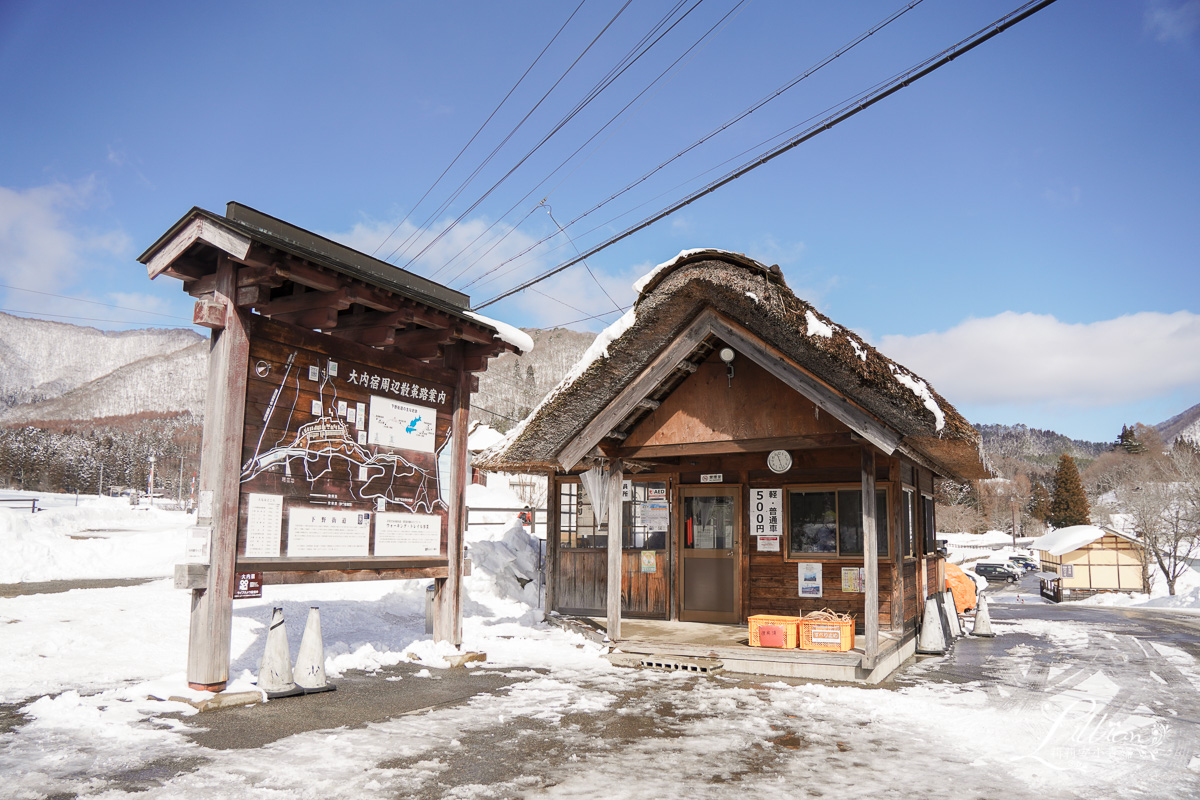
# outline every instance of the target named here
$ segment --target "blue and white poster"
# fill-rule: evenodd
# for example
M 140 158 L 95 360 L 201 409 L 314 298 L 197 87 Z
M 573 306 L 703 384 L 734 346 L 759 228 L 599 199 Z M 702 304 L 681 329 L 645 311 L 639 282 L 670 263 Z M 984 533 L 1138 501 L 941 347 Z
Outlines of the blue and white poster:
M 436 410 L 426 406 L 418 405 L 372 394 L 369 401 L 368 444 L 428 453 L 435 453 Z

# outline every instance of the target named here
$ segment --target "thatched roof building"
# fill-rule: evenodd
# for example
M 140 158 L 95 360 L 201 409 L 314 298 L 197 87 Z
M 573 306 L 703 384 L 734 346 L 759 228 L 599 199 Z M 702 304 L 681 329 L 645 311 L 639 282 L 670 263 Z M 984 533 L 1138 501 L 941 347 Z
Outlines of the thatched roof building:
M 832 321 L 790 291 L 778 267 L 768 267 L 741 254 L 707 249 L 686 251 L 644 277 L 636 287 L 641 292 L 633 308 L 603 333 L 578 365 L 505 440 L 481 455 L 478 465 L 488 470 L 525 471 L 568 469 L 615 446 L 658 402 L 689 375 L 689 367 L 706 359 L 717 340 L 741 339 L 745 346 L 755 339 L 771 344 L 769 348 L 738 347 L 765 362 L 759 365 L 774 373 L 786 371 L 808 377 L 825 401 L 817 404 L 888 454 L 897 452 L 943 476 L 961 480 L 987 477 L 977 431 L 926 381 L 878 351 L 853 332 Z M 661 377 L 617 419 L 609 414 L 613 426 L 579 442 L 590 424 L 632 387 L 631 383 L 667 355 L 681 357 L 676 364 L 666 364 Z

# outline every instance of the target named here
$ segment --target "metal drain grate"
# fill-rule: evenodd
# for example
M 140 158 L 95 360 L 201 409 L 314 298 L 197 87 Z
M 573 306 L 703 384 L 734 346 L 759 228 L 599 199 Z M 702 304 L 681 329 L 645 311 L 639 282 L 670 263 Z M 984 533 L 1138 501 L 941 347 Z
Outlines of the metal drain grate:
M 698 674 L 713 674 L 722 670 L 723 666 L 721 661 L 714 659 L 702 659 L 678 658 L 654 655 L 642 658 L 640 666 L 657 669 L 690 672 Z

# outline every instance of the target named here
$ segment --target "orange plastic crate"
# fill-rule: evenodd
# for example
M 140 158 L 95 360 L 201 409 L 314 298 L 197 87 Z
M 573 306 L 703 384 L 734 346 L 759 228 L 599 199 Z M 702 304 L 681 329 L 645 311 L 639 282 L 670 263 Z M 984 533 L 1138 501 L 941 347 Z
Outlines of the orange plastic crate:
M 855 644 L 855 631 L 853 618 L 843 622 L 823 620 L 811 620 L 802 618 L 799 625 L 800 633 L 800 649 L 844 652 L 853 649 Z
M 749 645 L 755 647 L 775 647 L 789 649 L 797 648 L 798 638 L 798 628 L 801 618 L 788 616 L 764 615 L 753 615 L 748 618 L 749 630 Z

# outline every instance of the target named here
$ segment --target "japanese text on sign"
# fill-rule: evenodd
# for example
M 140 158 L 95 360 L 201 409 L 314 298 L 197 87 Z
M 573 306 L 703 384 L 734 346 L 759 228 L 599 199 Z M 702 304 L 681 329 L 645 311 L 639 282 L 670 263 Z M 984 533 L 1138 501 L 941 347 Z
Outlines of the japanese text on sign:
M 770 489 L 751 489 L 750 515 L 751 535 L 756 536 L 777 536 L 782 534 L 782 490 L 777 488 Z
M 444 404 L 447 396 L 445 391 L 430 387 L 420 385 L 414 382 L 400 381 L 376 374 L 356 371 L 352 369 L 347 379 L 349 383 L 374 391 L 387 392 L 394 395 L 421 401 Z

